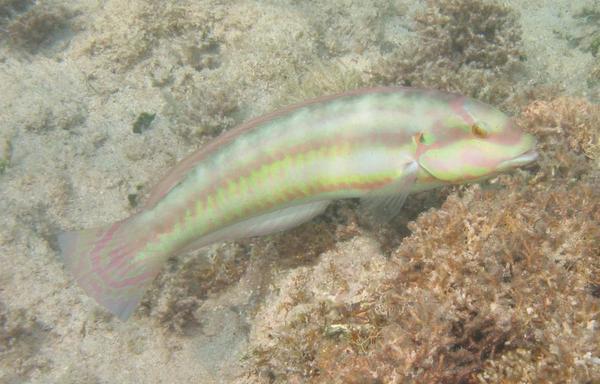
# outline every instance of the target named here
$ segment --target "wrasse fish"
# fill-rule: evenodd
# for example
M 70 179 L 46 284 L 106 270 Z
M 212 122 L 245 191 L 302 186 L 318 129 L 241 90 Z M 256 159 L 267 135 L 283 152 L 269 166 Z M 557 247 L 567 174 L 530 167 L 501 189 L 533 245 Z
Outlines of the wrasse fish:
M 333 199 L 361 198 L 367 208 L 379 214 L 391 216 L 397 213 L 408 194 L 447 184 L 470 182 L 483 179 L 528 163 L 536 159 L 535 138 L 518 130 L 504 113 L 488 105 L 463 96 L 436 91 L 407 88 L 371 88 L 314 99 L 252 120 L 226 133 L 179 163 L 155 188 L 141 210 L 125 220 L 99 228 L 63 233 L 58 236 L 65 264 L 84 291 L 123 320 L 128 318 L 169 256 L 216 242 L 268 234 L 294 227 L 322 213 Z

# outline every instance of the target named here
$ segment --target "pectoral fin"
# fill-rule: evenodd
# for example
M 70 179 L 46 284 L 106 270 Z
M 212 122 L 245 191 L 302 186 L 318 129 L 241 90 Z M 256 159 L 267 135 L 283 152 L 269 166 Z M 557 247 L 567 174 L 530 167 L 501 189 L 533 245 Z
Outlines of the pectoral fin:
M 416 181 L 418 168 L 417 162 L 411 161 L 405 165 L 401 176 L 394 182 L 381 189 L 373 191 L 361 198 L 361 209 L 368 215 L 372 217 L 377 221 L 382 222 L 388 222 L 398 215 L 405 201 Z

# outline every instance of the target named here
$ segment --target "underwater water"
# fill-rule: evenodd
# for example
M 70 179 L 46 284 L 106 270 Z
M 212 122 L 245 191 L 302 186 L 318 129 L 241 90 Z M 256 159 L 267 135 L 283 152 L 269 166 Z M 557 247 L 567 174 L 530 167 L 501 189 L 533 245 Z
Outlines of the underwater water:
M 481 0 L 251 1 L 183 0 L 175 2 L 152 0 L 0 0 L 0 383 L 596 383 L 600 377 L 600 2 L 592 0 Z M 91 228 L 124 219 L 139 210 L 153 186 L 178 160 L 249 119 L 313 97 L 360 88 L 393 85 L 429 88 L 455 92 L 484 101 L 514 116 L 520 128 L 538 138 L 537 163 L 481 183 L 441 188 L 409 196 L 400 215 L 386 225 L 373 225 L 362 217 L 355 201 L 336 202 L 322 215 L 294 229 L 269 236 L 220 243 L 170 258 L 130 319 L 121 321 L 86 295 L 63 265 L 56 235 L 61 231 Z

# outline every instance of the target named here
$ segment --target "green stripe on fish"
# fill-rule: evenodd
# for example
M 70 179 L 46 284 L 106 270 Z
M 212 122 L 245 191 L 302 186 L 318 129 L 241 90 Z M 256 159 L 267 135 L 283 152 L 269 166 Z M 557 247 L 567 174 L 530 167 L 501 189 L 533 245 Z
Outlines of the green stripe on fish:
M 390 217 L 397 213 L 408 194 L 450 183 L 460 183 L 491 176 L 535 160 L 534 138 L 515 129 L 507 115 L 488 105 L 459 95 L 429 90 L 406 88 L 372 88 L 315 99 L 254 119 L 223 135 L 179 163 L 158 183 L 144 207 L 136 214 L 121 222 L 98 228 L 59 234 L 59 241 L 67 267 L 84 290 L 121 319 L 129 317 L 168 257 L 215 242 L 268 234 L 294 227 L 320 214 L 333 199 L 361 198 L 366 208 L 377 214 Z

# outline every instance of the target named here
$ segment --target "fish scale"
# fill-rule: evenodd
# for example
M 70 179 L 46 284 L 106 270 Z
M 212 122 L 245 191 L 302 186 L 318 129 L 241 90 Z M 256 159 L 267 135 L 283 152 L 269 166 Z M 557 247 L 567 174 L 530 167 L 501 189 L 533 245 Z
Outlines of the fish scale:
M 125 220 L 98 228 L 62 233 L 58 237 L 65 263 L 81 287 L 101 304 L 121 318 L 128 318 L 168 257 L 215 242 L 267 234 L 291 228 L 309 220 L 323 211 L 333 199 L 360 198 L 364 205 L 375 213 L 389 218 L 396 214 L 407 194 L 443 185 L 479 180 L 525 164 L 535 159 L 534 138 L 517 130 L 507 116 L 493 107 L 463 96 L 431 90 L 391 87 L 366 89 L 311 100 L 250 121 L 218 138 L 179 163 L 158 184 L 141 210 Z

